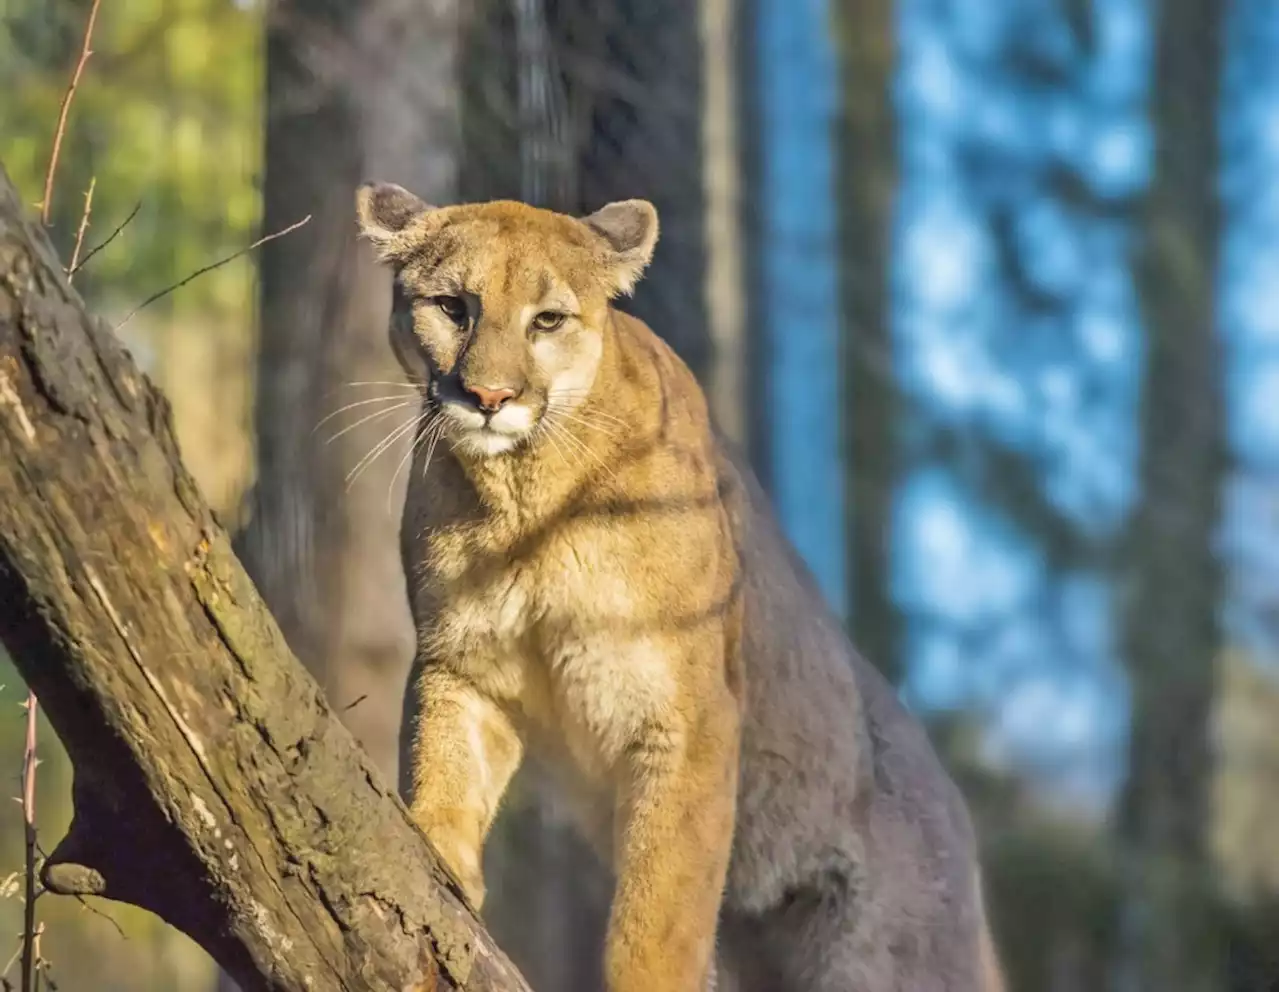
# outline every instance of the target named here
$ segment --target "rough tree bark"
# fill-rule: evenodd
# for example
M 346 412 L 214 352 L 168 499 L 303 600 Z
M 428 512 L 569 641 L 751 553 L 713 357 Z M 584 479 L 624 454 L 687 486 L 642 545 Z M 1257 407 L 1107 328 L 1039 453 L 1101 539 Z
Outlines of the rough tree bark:
M 315 683 L 293 656 L 179 458 L 166 403 L 102 322 L 87 315 L 39 229 L 23 217 L 18 197 L 0 167 L 0 636 L 66 746 L 75 770 L 73 823 L 42 869 L 49 891 L 102 895 L 150 909 L 197 940 L 247 990 L 525 990 L 526 985 L 479 924 L 397 798 L 325 703 Z

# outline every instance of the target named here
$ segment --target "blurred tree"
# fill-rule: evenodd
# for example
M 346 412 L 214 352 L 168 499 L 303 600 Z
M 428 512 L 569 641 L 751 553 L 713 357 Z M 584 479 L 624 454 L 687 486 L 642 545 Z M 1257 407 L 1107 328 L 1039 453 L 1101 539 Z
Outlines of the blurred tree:
M 741 109 L 739 59 L 742 0 L 701 0 L 702 134 L 702 186 L 704 205 L 705 270 L 703 280 L 710 356 L 703 380 L 715 420 L 729 439 L 745 451 L 750 446 L 747 392 L 749 343 L 746 332 L 747 301 L 745 291 L 746 248 L 744 215 L 751 207 L 741 199 L 746 186 L 741 151 Z
M 647 198 L 658 208 L 662 226 L 659 249 L 633 300 L 621 302 L 666 338 L 705 381 L 713 359 L 707 321 L 706 178 L 703 171 L 701 4 L 666 0 L 487 0 L 473 5 L 463 33 L 462 98 L 464 102 L 461 189 L 463 199 L 513 198 L 580 216 L 614 199 Z M 490 890 L 485 912 L 494 933 L 535 987 L 585 991 L 599 987 L 604 929 L 611 883 L 594 856 L 574 834 L 553 782 L 530 761 L 514 780 L 485 857 Z
M 397 538 L 403 487 L 393 485 L 410 438 L 395 432 L 415 414 L 386 341 L 391 293 L 387 274 L 356 239 L 353 196 L 359 183 L 372 178 L 399 182 L 431 201 L 448 202 L 456 187 L 457 118 L 455 68 L 456 10 L 452 0 L 433 0 L 426 8 L 409 0 L 386 0 L 354 6 L 336 0 L 283 0 L 270 6 L 266 26 L 264 234 L 281 229 L 310 214 L 312 220 L 299 233 L 264 245 L 260 265 L 258 368 L 255 392 L 256 477 L 248 501 L 248 526 L 237 536 L 237 550 L 294 651 L 322 685 L 331 703 L 389 780 L 396 781 L 402 705 L 413 640 Z M 352 486 L 347 480 L 384 441 L 391 440 Z M 224 974 L 219 987 L 234 987 Z
M 1276 382 L 1278 326 L 1275 299 L 1278 252 L 1276 197 L 1277 39 L 1280 10 L 1266 0 L 1241 0 L 1231 5 L 1222 99 L 1222 179 L 1224 241 L 1219 309 L 1227 336 L 1228 417 L 1234 470 L 1220 544 L 1228 572 L 1227 606 L 1222 620 L 1231 644 L 1220 660 L 1215 722 L 1214 852 L 1228 900 L 1224 945 L 1229 989 L 1238 992 L 1277 988 L 1277 888 L 1280 884 L 1275 843 L 1277 807 L 1277 700 L 1276 669 L 1277 595 Z
M 1223 55 L 1225 6 L 1215 0 L 1166 0 L 1155 7 L 1153 117 L 1155 136 L 1154 176 L 1145 207 L 1137 272 L 1148 348 L 1142 402 L 1141 502 L 1128 539 L 1124 639 L 1132 703 L 1128 775 L 1118 816 L 1128 880 L 1121 964 L 1122 988 L 1211 992 L 1225 987 L 1211 847 L 1213 758 L 1209 725 L 1216 692 L 1215 664 L 1223 645 L 1219 619 L 1223 598 L 1223 568 L 1215 547 L 1226 461 L 1223 366 L 1214 304 L 1219 236 L 1217 112 Z
M 895 684 L 901 675 L 900 613 L 892 600 L 889 563 L 893 504 L 898 478 L 899 394 L 893 361 L 889 273 L 897 166 L 896 130 L 892 100 L 892 82 L 896 59 L 893 0 L 844 0 L 836 9 L 841 81 L 839 130 L 840 180 L 837 187 L 840 215 L 841 286 L 846 410 L 844 417 L 850 552 L 850 624 L 856 646 Z
M 256 413 L 256 478 L 249 500 L 249 522 L 238 538 L 238 550 L 292 647 L 385 775 L 395 781 L 401 709 L 413 643 L 398 542 L 403 485 L 393 485 L 410 438 L 396 431 L 416 413 L 385 339 L 391 296 L 388 275 L 356 239 L 354 192 L 366 178 L 398 181 L 431 201 L 448 202 L 456 190 L 457 119 L 455 63 L 457 12 L 453 0 L 388 0 L 351 6 L 338 0 L 284 0 L 269 7 L 266 34 L 264 232 L 279 230 L 310 214 L 313 220 L 297 234 L 268 243 L 262 251 Z M 390 442 L 351 486 L 347 481 L 384 440 Z
M 354 191 L 363 179 L 386 178 L 410 187 L 430 201 L 447 202 L 455 195 L 458 141 L 455 71 L 456 8 L 452 0 L 391 0 L 355 5 L 329 0 L 289 0 L 271 5 L 267 27 L 264 231 L 278 230 L 310 214 L 310 225 L 264 247 L 261 260 L 260 331 L 256 417 L 257 472 L 248 527 L 241 540 L 245 559 L 295 651 L 316 675 L 354 733 L 388 776 L 394 776 L 403 691 L 413 640 L 397 544 L 407 436 L 392 434 L 416 414 L 385 340 L 391 295 L 388 277 L 356 237 Z M 383 439 L 393 441 L 350 486 L 345 481 Z M 324 425 L 332 445 L 315 433 L 323 418 L 349 404 L 359 404 Z
M 593 209 L 609 201 L 637 197 L 652 200 L 663 224 L 659 247 L 633 301 L 623 306 L 645 321 L 674 348 L 704 383 L 712 362 L 704 284 L 706 257 L 702 125 L 702 53 L 700 37 L 700 3 L 680 0 L 554 0 L 552 15 L 556 40 L 574 60 L 570 105 L 584 126 L 578 166 L 580 209 Z
M 707 266 L 701 86 L 704 68 L 700 34 L 701 3 L 627 0 L 487 0 L 474 4 L 464 30 L 462 192 L 463 199 L 513 198 L 573 214 L 585 214 L 611 200 L 642 197 L 655 202 L 663 225 L 658 251 L 635 297 L 622 306 L 644 318 L 705 378 L 713 361 L 707 325 Z M 574 835 L 553 783 L 531 762 L 516 777 L 485 857 L 491 886 L 486 912 L 495 934 L 536 987 L 583 990 L 599 987 L 603 933 L 611 884 L 594 857 Z

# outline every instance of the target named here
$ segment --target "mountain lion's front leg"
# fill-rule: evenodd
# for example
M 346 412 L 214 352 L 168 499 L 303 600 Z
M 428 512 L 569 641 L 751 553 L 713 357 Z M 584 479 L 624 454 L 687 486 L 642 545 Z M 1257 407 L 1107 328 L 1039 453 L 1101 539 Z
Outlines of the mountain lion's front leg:
M 609 923 L 605 962 L 608 992 L 703 992 L 708 988 L 714 957 L 717 920 L 732 843 L 737 782 L 739 714 L 727 690 L 686 717 L 688 726 L 652 728 L 626 754 L 619 791 L 616 865 L 618 880 Z
M 503 795 L 522 758 L 522 743 L 504 711 L 465 678 L 443 668 L 425 665 L 410 692 L 417 692 L 417 720 L 411 747 L 411 791 L 409 802 L 411 815 L 456 876 L 476 910 L 482 907 L 485 891 L 482 869 L 482 847 Z

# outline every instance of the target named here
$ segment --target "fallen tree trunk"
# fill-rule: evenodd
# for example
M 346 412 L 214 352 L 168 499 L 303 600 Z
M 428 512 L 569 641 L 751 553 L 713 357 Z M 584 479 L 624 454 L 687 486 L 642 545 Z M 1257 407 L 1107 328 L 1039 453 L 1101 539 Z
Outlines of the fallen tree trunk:
M 167 405 L 103 322 L 86 314 L 40 229 L 24 217 L 18 197 L 0 167 L 0 636 L 67 749 L 74 768 L 74 820 L 43 868 L 44 884 L 55 893 L 99 895 L 145 907 L 193 937 L 247 990 L 526 990 L 526 985 L 478 922 L 400 802 L 325 703 L 314 681 L 296 661 L 180 460 Z

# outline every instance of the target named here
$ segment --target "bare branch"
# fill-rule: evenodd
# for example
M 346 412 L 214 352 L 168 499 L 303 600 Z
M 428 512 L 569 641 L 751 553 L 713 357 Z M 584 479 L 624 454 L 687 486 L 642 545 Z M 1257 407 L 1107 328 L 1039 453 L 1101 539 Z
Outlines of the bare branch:
M 21 801 L 24 826 L 24 907 L 21 956 L 21 992 L 32 992 L 37 979 L 36 968 L 39 957 L 39 930 L 35 917 L 37 890 L 37 843 L 35 819 L 37 750 L 37 724 L 38 702 L 34 691 L 28 690 L 25 719 L 26 729 L 23 761 Z
M 41 210 L 41 221 L 44 226 L 49 226 L 54 181 L 69 110 L 86 63 L 92 52 L 90 45 L 98 11 L 101 0 L 93 0 L 82 44 L 81 52 L 70 82 L 61 105 L 48 167 L 46 173 Z
M 87 190 L 85 196 L 84 206 L 71 259 L 67 269 L 69 283 L 78 265 L 79 256 L 83 244 L 83 240 L 88 227 L 91 214 L 92 202 L 97 177 L 93 177 Z
M 263 237 L 230 255 L 197 270 L 178 282 L 150 296 L 126 315 L 114 328 L 117 332 L 143 309 L 189 283 L 200 276 L 216 269 L 252 251 L 266 243 L 286 235 L 308 223 L 313 215 L 309 215 L 281 230 Z
M 84 895 L 76 894 L 72 897 L 78 901 L 82 908 L 92 914 L 100 917 L 109 923 L 116 931 L 118 936 L 124 941 L 129 939 L 124 930 L 116 919 L 101 909 L 88 902 Z
M 137 215 L 142 205 L 141 199 L 121 223 L 102 242 L 90 249 L 78 263 L 71 266 L 68 273 L 69 277 L 73 276 L 79 271 L 98 253 L 109 245 Z

